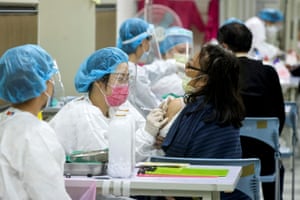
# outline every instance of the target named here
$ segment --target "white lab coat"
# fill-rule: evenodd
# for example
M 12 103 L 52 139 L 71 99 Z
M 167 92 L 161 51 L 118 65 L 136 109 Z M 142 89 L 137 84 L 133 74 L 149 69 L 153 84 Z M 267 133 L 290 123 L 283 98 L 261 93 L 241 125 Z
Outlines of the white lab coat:
M 64 148 L 66 153 L 69 154 L 76 150 L 90 151 L 108 148 L 108 131 L 109 123 L 111 119 L 104 116 L 100 109 L 92 104 L 88 98 L 89 97 L 80 97 L 73 100 L 67 104 L 51 119 L 49 123 L 55 130 L 58 138 Z M 136 161 L 142 161 L 152 155 L 153 145 L 155 141 L 154 137 L 144 130 L 145 124 L 145 120 L 141 114 L 128 102 L 126 102 L 121 106 L 128 108 L 136 123 L 136 128 L 135 132 L 136 140 Z M 117 108 L 109 110 L 112 117 Z
M 245 24 L 249 29 L 251 32 L 253 36 L 252 43 L 252 50 L 255 48 L 257 48 L 262 59 L 266 57 L 270 60 L 277 56 L 277 55 L 281 54 L 281 52 L 279 48 L 271 44 L 266 42 L 266 30 L 264 22 L 259 18 L 255 16 L 249 19 L 245 22 Z
M 161 100 L 163 100 L 163 98 L 162 98 L 164 95 L 172 93 L 178 96 L 182 96 L 184 95 L 184 91 L 182 85 L 182 79 L 177 73 L 173 73 L 173 74 L 168 75 L 160 79 L 157 83 L 153 84 L 151 88 L 155 95 Z
M 129 62 L 130 85 L 129 94 L 129 100 L 136 109 L 145 117 L 150 112 L 142 109 L 145 108 L 151 108 L 149 109 L 157 108 L 161 102 L 161 99 L 157 97 L 157 95 L 152 91 L 151 86 L 157 82 L 163 77 L 169 74 L 176 73 L 177 66 L 176 66 L 175 62 L 169 61 L 168 62 L 161 60 L 156 60 L 152 64 L 141 66 L 137 65 L 133 62 Z
M 0 199 L 5 200 L 25 200 L 29 199 L 33 200 L 48 199 L 60 199 L 65 200 L 70 199 L 65 189 L 63 174 L 63 168 L 65 160 L 65 155 L 62 147 L 59 143 L 53 130 L 46 122 L 41 121 L 29 112 L 24 112 L 17 109 L 10 108 L 0 114 Z M 8 115 L 6 111 L 9 111 L 13 115 Z
M 156 60 L 151 64 L 143 66 L 148 71 L 151 82 L 151 89 L 152 91 L 161 102 L 163 100 L 164 95 L 172 93 L 181 96 L 179 95 L 184 95 L 184 91 L 182 87 L 182 79 L 179 75 L 179 63 L 177 63 L 175 59 L 169 59 L 165 60 Z

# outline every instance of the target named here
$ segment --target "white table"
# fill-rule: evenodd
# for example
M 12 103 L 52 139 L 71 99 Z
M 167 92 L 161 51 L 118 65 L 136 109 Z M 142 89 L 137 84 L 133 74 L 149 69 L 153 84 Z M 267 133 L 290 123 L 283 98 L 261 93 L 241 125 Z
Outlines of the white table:
M 220 192 L 223 191 L 230 192 L 234 190 L 240 177 L 242 167 L 236 166 L 199 166 L 197 167 L 210 168 L 215 168 L 228 169 L 229 171 L 226 177 L 208 177 L 186 178 L 173 178 L 141 177 L 133 176 L 132 178 L 124 179 L 99 179 L 83 177 L 76 177 L 66 178 L 65 181 L 66 187 L 88 187 L 91 183 L 91 181 L 96 182 L 97 194 L 107 195 L 110 194 L 118 196 L 134 196 L 138 195 L 153 196 L 177 196 L 202 197 L 203 200 L 216 200 L 220 199 Z

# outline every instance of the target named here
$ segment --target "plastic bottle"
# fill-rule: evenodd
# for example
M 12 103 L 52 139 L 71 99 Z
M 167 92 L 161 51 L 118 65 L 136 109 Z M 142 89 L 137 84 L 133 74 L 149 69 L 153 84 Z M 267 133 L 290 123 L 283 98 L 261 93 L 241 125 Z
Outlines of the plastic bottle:
M 135 140 L 136 136 L 135 133 L 136 127 L 137 125 L 135 120 L 132 114 L 127 106 L 122 105 L 122 106 L 119 107 L 119 111 L 124 113 L 128 119 L 127 119 L 131 125 L 132 133 L 131 131 L 132 141 L 132 165 L 134 169 L 136 163 L 135 156 Z
M 108 163 L 108 175 L 114 178 L 126 178 L 131 176 L 134 168 L 135 162 L 135 156 L 134 151 L 135 153 L 134 136 L 134 131 L 133 127 L 134 127 L 132 119 L 128 113 L 118 111 L 113 118 L 109 125 L 108 134 L 109 143 L 109 147 L 108 156 L 109 156 Z

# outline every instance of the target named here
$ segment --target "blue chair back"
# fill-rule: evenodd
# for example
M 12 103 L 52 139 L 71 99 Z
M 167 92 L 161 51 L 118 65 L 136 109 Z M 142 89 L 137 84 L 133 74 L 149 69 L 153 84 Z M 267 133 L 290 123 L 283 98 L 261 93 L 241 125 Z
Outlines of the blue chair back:
M 240 129 L 240 136 L 248 137 L 251 138 L 256 139 L 262 142 L 263 142 L 273 148 L 274 152 L 274 154 L 275 170 L 273 174 L 264 176 L 260 176 L 260 181 L 263 182 L 275 182 L 276 187 L 275 192 L 275 200 L 279 200 L 280 188 L 280 182 L 279 163 L 280 159 L 279 144 L 279 122 L 278 118 L 272 117 L 246 117 L 243 122 L 243 126 Z
M 186 163 L 194 165 L 207 165 L 238 166 L 242 166 L 243 168 L 241 177 L 237 185 L 236 189 L 242 192 L 248 196 L 253 200 L 260 200 L 260 183 L 259 181 L 261 165 L 260 164 L 260 160 L 256 158 L 242 159 L 221 159 L 199 158 L 192 158 L 172 157 L 168 157 L 154 156 L 150 158 L 150 162 L 157 162 L 180 163 Z
M 281 156 L 289 158 L 292 157 L 292 165 L 291 169 L 292 175 L 292 195 L 292 200 L 294 200 L 295 192 L 295 155 L 296 147 L 298 140 L 297 128 L 298 114 L 298 107 L 296 103 L 297 102 L 287 102 L 286 100 L 285 105 L 285 109 L 286 115 L 285 122 L 285 126 L 292 129 L 292 138 L 291 140 L 292 144 L 292 148 L 285 148 L 285 152 L 281 150 Z
M 285 111 L 286 115 L 285 122 L 285 127 L 290 128 L 291 128 L 291 141 L 290 139 L 292 148 L 288 147 L 290 146 L 284 147 L 280 147 L 281 157 L 284 158 L 293 158 L 293 163 L 294 161 L 294 157 L 296 145 L 298 140 L 297 135 L 297 128 L 298 112 L 298 108 L 296 103 L 294 102 L 285 102 Z M 294 168 L 291 169 L 294 170 Z

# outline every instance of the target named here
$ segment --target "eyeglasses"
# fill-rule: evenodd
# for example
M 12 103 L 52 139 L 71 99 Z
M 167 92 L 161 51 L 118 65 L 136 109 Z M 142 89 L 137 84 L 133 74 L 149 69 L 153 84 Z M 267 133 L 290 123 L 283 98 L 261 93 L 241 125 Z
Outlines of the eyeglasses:
M 114 79 L 114 81 L 122 84 L 130 82 L 129 81 L 129 73 L 112 73 L 111 75 L 115 76 Z
M 189 69 L 201 72 L 205 73 L 204 72 L 204 71 L 199 68 L 193 66 L 188 63 L 185 65 L 186 69 Z

